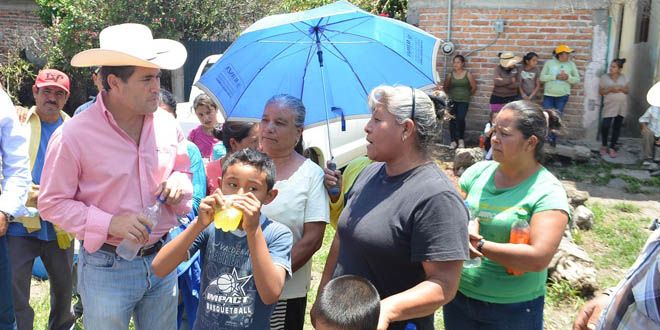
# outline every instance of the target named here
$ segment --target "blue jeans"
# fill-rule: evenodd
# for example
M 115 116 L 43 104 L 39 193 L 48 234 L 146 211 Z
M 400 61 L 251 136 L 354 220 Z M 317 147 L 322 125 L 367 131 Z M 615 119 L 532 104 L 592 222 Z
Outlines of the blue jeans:
M 466 125 L 465 121 L 469 106 L 469 102 L 454 102 L 454 114 L 455 118 L 450 120 L 450 124 L 449 124 L 451 140 L 452 142 L 456 142 L 460 139 L 464 139 L 464 134 Z
M 16 329 L 15 317 L 13 308 L 11 290 L 12 290 L 11 281 L 11 272 L 7 244 L 7 236 L 2 236 L 0 239 L 0 292 L 3 292 L 0 295 L 0 330 L 12 330 Z
M 150 266 L 156 254 L 144 257 L 137 256 L 133 261 L 127 261 L 112 253 L 100 250 L 91 254 L 81 248 L 78 266 L 78 287 L 84 307 L 84 327 L 88 329 L 111 330 L 128 329 L 130 318 L 134 314 L 136 329 L 161 329 L 176 330 L 177 298 L 176 273 L 175 270 L 162 279 L 154 275 Z
M 543 108 L 546 109 L 555 109 L 559 112 L 560 116 L 562 116 L 564 111 L 564 109 L 569 97 L 569 95 L 559 96 L 561 97 L 556 97 L 545 95 L 544 94 L 543 101 Z
M 570 95 L 559 96 L 561 97 L 556 97 L 544 95 L 543 100 L 543 109 L 556 109 L 560 116 L 563 116 L 564 109 Z M 556 142 L 557 138 L 556 134 L 552 133 L 548 133 L 548 142 L 549 140 L 553 146 Z
M 543 319 L 544 295 L 526 302 L 505 304 L 490 303 L 470 298 L 457 291 L 456 297 L 448 304 L 443 307 L 444 323 L 446 330 L 470 330 L 474 329 L 485 330 L 543 330 Z

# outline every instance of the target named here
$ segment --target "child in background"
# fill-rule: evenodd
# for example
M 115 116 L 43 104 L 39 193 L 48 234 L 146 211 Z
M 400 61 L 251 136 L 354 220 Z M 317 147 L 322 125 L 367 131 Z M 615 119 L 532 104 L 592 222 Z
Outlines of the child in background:
M 485 157 L 484 155 L 485 160 L 491 160 L 492 158 L 491 141 L 491 137 L 494 130 L 493 122 L 497 112 L 493 112 L 491 111 L 489 115 L 489 120 L 486 124 L 481 138 L 484 141 L 482 149 L 485 151 Z
M 538 55 L 534 52 L 528 52 L 523 58 L 523 65 L 519 73 L 519 80 L 520 84 L 519 88 L 519 92 L 522 99 L 532 101 L 540 89 L 540 70 L 537 65 L 538 63 Z
M 218 144 L 223 145 L 228 155 L 235 151 L 241 150 L 245 148 L 258 149 L 259 145 L 258 137 L 259 131 L 259 124 L 250 122 L 230 121 L 224 123 L 223 130 L 214 130 L 214 136 L 223 142 Z M 219 188 L 218 179 L 222 177 L 222 167 L 223 157 L 212 160 L 206 165 L 207 191 L 212 192 Z
M 199 148 L 203 158 L 208 161 L 210 159 L 213 152 L 213 146 L 220 141 L 214 137 L 213 132 L 214 129 L 218 124 L 217 118 L 218 110 L 217 106 L 207 94 L 200 94 L 193 102 L 193 108 L 195 113 L 201 124 L 189 133 L 188 140 L 194 143 Z
M 222 142 L 223 130 L 223 124 L 217 124 L 213 130 L 212 134 L 219 142 L 213 145 L 212 156 L 211 154 L 210 161 L 219 160 L 227 154 L 227 150 L 225 146 Z
M 275 168 L 273 162 L 267 155 L 253 149 L 243 149 L 232 154 L 224 161 L 221 189 L 204 199 L 200 205 L 198 218 L 185 231 L 163 247 L 151 264 L 156 276 L 165 276 L 189 256 L 199 250 L 202 258 L 202 279 L 200 299 L 194 329 L 265 329 L 269 327 L 270 317 L 282 291 L 287 274 L 291 275 L 291 248 L 293 240 L 291 232 L 286 226 L 268 219 L 260 213 L 261 206 L 270 202 L 277 196 L 277 190 L 273 188 L 275 180 Z M 228 202 L 242 213 L 242 219 L 237 230 L 225 232 L 210 225 L 216 212 L 226 206 Z
M 361 277 L 353 275 L 344 275 L 333 279 L 325 286 L 314 304 L 310 313 L 316 330 L 373 330 L 377 329 L 380 311 L 380 297 L 375 287 L 367 280 Z

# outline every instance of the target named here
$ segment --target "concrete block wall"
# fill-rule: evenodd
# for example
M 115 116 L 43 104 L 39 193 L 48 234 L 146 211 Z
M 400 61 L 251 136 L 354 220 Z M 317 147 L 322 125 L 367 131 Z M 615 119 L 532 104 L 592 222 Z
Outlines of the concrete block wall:
M 585 97 L 583 88 L 586 67 L 591 60 L 591 52 L 593 33 L 592 18 L 593 10 L 588 9 L 567 11 L 565 10 L 528 8 L 524 9 L 493 9 L 473 7 L 469 8 L 454 8 L 452 14 L 451 40 L 456 46 L 456 54 L 467 55 L 467 69 L 475 76 L 478 86 L 476 95 L 473 96 L 467 119 L 468 138 L 474 141 L 488 119 L 489 111 L 489 100 L 493 86 L 493 72 L 498 63 L 497 53 L 511 50 L 521 57 L 529 51 L 533 51 L 539 54 L 539 69 L 542 69 L 543 63 L 552 57 L 552 51 L 559 44 L 566 44 L 575 50 L 572 59 L 576 64 L 581 76 L 581 82 L 573 86 L 563 117 L 567 135 L 571 138 L 583 138 L 585 130 L 582 123 L 584 110 Z M 445 41 L 447 34 L 447 8 L 425 8 L 421 5 L 417 10 L 418 20 L 417 25 L 422 29 Z M 493 42 L 496 38 L 495 23 L 497 19 L 503 19 L 505 23 L 504 31 L 492 45 L 482 50 L 474 51 Z M 444 55 L 438 54 L 438 73 L 444 78 Z M 447 72 L 451 72 L 451 58 L 449 58 Z M 541 97 L 537 96 L 537 102 L 541 103 Z
M 4 4 L 0 3 L 0 63 L 5 62 L 7 53 L 19 44 L 19 40 L 24 37 L 32 35 L 35 31 L 39 31 L 43 30 L 40 19 L 35 13 L 36 7 L 35 3 L 10 2 Z

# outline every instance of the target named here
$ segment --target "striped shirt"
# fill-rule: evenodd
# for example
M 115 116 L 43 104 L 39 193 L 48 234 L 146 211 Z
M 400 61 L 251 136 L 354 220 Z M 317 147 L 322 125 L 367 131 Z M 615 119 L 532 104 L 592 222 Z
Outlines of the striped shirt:
M 648 240 L 643 251 L 629 271 L 625 278 L 620 282 L 616 288 L 609 304 L 601 316 L 597 330 L 621 329 L 632 330 L 660 329 L 660 230 L 656 230 Z

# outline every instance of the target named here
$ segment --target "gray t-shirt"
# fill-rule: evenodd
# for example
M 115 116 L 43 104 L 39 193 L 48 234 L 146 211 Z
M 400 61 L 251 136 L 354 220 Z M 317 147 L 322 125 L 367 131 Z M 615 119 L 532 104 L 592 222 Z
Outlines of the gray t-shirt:
M 446 176 L 435 163 L 428 163 L 396 176 L 387 176 L 384 163 L 374 163 L 364 169 L 347 196 L 347 202 L 338 222 L 338 234 L 341 242 L 337 264 L 333 277 L 349 274 L 365 277 L 373 283 L 382 299 L 409 289 L 426 279 L 421 261 L 447 261 L 468 259 L 468 213 L 458 193 Z M 433 314 L 426 317 L 410 320 L 416 324 L 418 329 L 433 329 Z M 389 329 L 404 329 L 406 322 L 393 322 Z
M 253 276 L 251 260 L 246 237 L 224 232 L 210 225 L 197 238 L 189 249 L 191 255 L 200 250 L 202 268 L 199 304 L 194 325 L 194 330 L 211 329 L 268 329 L 271 315 L 276 304 L 265 305 L 259 296 Z M 292 233 L 285 225 L 271 221 L 262 216 L 261 228 L 273 263 L 282 267 L 291 275 L 290 254 L 292 243 Z
M 536 88 L 536 84 L 539 78 L 540 74 L 540 69 L 537 67 L 532 68 L 531 70 L 526 70 L 524 67 L 519 70 L 519 79 L 520 85 L 522 89 L 526 95 L 530 95 L 534 90 Z

